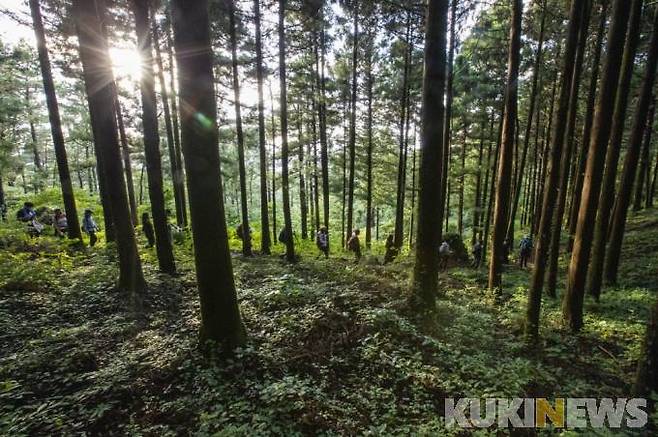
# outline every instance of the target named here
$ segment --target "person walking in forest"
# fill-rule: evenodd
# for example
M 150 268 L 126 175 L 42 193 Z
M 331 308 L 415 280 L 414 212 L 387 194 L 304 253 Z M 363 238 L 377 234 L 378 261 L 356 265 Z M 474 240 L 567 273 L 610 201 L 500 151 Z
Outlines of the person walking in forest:
M 153 224 L 152 224 L 148 213 L 144 212 L 142 215 L 142 230 L 144 234 L 147 239 L 148 243 L 147 247 L 150 248 L 155 245 L 155 236 Z
M 358 264 L 361 258 L 361 246 L 359 236 L 361 231 L 357 228 L 358 229 L 354 229 L 349 240 L 348 239 L 347 245 L 347 249 L 355 253 L 355 259 Z
M 449 257 L 450 259 L 451 249 L 449 244 L 445 239 L 439 248 L 439 270 L 443 270 L 447 269 L 448 265 Z
M 397 247 L 395 245 L 394 233 L 389 233 L 385 243 L 385 248 L 386 250 L 384 260 L 384 264 L 392 262 L 397 256 L 399 252 Z
M 53 223 L 53 227 L 55 235 L 61 238 L 65 237 L 68 231 L 68 222 L 66 214 L 59 208 L 54 210 Z
M 474 259 L 472 265 L 473 269 L 477 269 L 481 266 L 482 258 L 482 245 L 480 241 L 476 239 L 476 241 L 472 248 L 472 254 Z
M 37 220 L 37 214 L 34 208 L 34 204 L 31 202 L 25 202 L 23 207 L 17 212 L 16 216 L 18 220 L 26 224 L 26 230 L 27 234 L 31 237 L 36 237 L 40 236 L 45 226 Z
M 529 261 L 532 251 L 533 247 L 533 243 L 531 235 L 526 235 L 521 241 L 519 247 L 520 248 L 519 265 L 522 268 L 527 267 L 528 259 Z
M 329 257 L 329 240 L 328 231 L 326 226 L 321 226 L 319 230 L 317 231 L 316 236 L 316 245 L 321 252 L 318 258 L 323 255 L 327 258 Z
M 82 224 L 82 230 L 89 235 L 90 243 L 89 241 L 90 247 L 94 247 L 97 241 L 96 233 L 99 229 L 93 217 L 93 213 L 90 209 L 86 209 L 84 213 Z

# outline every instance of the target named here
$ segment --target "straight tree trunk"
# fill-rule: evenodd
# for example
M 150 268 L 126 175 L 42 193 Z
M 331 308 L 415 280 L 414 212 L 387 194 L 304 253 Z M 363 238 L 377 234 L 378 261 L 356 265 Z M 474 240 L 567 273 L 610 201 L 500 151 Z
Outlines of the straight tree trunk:
M 30 5 L 37 45 L 39 60 L 48 110 L 52 136 L 54 145 L 64 206 L 69 226 L 68 235 L 69 239 L 82 239 L 72 184 L 62 129 L 58 103 L 50 65 L 49 55 L 47 49 L 39 2 L 38 0 L 30 0 Z M 0 180 L 0 192 L 2 192 L 1 205 L 5 205 L 4 198 L 4 192 Z M 35 154 L 35 165 L 37 159 Z
M 592 225 L 597 213 L 606 152 L 610 136 L 614 105 L 618 89 L 621 61 L 631 5 L 627 0 L 614 0 L 612 20 L 608 37 L 608 50 L 600 88 L 601 92 L 597 103 L 584 181 L 574 244 L 569 270 L 567 291 L 562 302 L 563 317 L 575 333 L 582 327 L 584 291 L 594 229 Z
M 271 110 L 272 145 L 272 155 L 271 159 L 272 171 L 272 213 L 273 223 L 272 227 L 273 231 L 273 240 L 274 244 L 277 244 L 278 238 L 277 215 L 276 188 L 276 126 L 274 112 L 274 102 L 271 85 L 269 89 L 270 94 Z
M 569 221 L 569 231 L 568 252 L 572 250 L 579 210 L 588 152 L 591 136 L 596 98 L 601 56 L 607 16 L 608 0 L 602 0 L 599 26 L 597 32 L 596 42 L 591 69 L 592 69 L 589 87 L 586 111 L 584 120 L 583 135 L 577 168 L 572 197 Z
M 167 146 L 169 157 L 176 215 L 178 226 L 183 226 L 186 220 L 185 215 L 184 199 L 185 195 L 182 178 L 177 177 L 181 172 L 182 163 L 178 159 L 174 137 L 171 112 L 169 102 L 169 97 L 164 75 L 164 70 L 160 46 L 160 41 L 157 23 L 154 19 L 152 24 L 153 44 L 155 48 L 156 60 L 158 68 L 158 79 L 160 86 L 161 98 L 163 109 L 167 139 Z
M 458 213 L 458 233 L 461 237 L 463 236 L 464 196 L 465 173 L 466 171 L 466 137 L 464 137 L 460 152 L 461 163 L 460 168 L 459 180 Z M 466 133 L 466 127 L 464 127 Z
M 121 108 L 118 98 L 118 93 L 116 88 L 116 84 L 113 84 L 114 100 L 115 109 L 121 147 L 121 152 L 123 160 L 123 166 L 125 175 L 126 185 L 130 209 L 131 219 L 134 227 L 138 225 L 137 209 L 135 199 L 134 186 L 130 153 L 130 147 L 128 144 Z
M 427 10 L 427 23 L 425 33 L 425 48 L 422 102 L 423 108 L 422 117 L 419 179 L 418 224 L 416 232 L 416 245 L 411 302 L 412 306 L 423 311 L 433 310 L 438 292 L 438 252 L 441 230 L 436 224 L 436 218 L 443 206 L 438 200 L 441 195 L 441 187 L 437 182 L 437 170 L 442 171 L 444 109 L 443 99 L 446 79 L 446 58 L 445 51 L 447 27 L 448 0 L 429 0 Z
M 366 227 L 365 244 L 367 249 L 371 248 L 372 233 L 371 229 L 373 222 L 373 208 L 372 204 L 373 196 L 373 150 L 374 146 L 373 141 L 373 96 L 374 80 L 372 68 L 374 44 L 371 40 L 368 53 L 368 61 L 366 69 L 367 105 L 367 141 L 366 164 L 366 177 L 367 181 L 366 196 Z
M 572 84 L 574 78 L 575 62 L 579 33 L 583 24 L 583 18 L 586 2 L 573 1 L 571 5 L 565 57 L 563 62 L 562 81 L 558 109 L 556 116 L 550 151 L 550 169 L 544 190 L 543 203 L 539 227 L 538 239 L 535 254 L 535 260 L 528 299 L 525 332 L 530 339 L 538 338 L 542 290 L 550 241 L 551 232 L 555 232 L 555 223 L 553 223 L 554 208 L 558 197 L 558 186 L 561 168 L 560 163 L 565 138 L 564 134 L 567 122 Z M 547 155 L 544 159 L 548 159 Z
M 243 256 L 252 256 L 251 233 L 251 229 L 249 223 L 249 217 L 247 199 L 247 181 L 245 161 L 244 140 L 241 111 L 240 86 L 238 73 L 237 44 L 235 13 L 235 0 L 228 1 L 229 14 L 232 72 L 234 100 L 234 105 L 236 120 L 236 129 L 238 156 L 238 163 L 240 190 L 241 220 L 242 228 L 242 250 Z
M 218 131 L 216 123 L 216 105 L 214 89 L 213 60 L 210 38 L 207 0 L 173 0 L 172 5 L 174 37 L 179 75 L 179 90 L 181 101 L 189 103 L 181 107 L 182 146 L 184 151 L 194 245 L 197 284 L 200 296 L 201 316 L 200 338 L 202 345 L 212 341 L 229 351 L 244 343 L 246 335 L 238 307 L 226 226 L 218 144 Z
M 557 201 L 554 207 L 550 240 L 547 280 L 547 293 L 551 296 L 556 296 L 558 268 L 558 262 L 564 213 L 566 204 L 570 170 L 574 145 L 574 138 L 579 102 L 580 83 L 584 56 L 587 40 L 591 7 L 591 0 L 585 0 L 583 10 L 579 32 L 572 80 L 570 85 L 569 106 L 564 143 L 564 149 L 561 157 Z
M 103 171 L 107 184 L 107 193 L 113 221 L 119 258 L 119 288 L 131 292 L 134 305 L 140 307 L 140 296 L 146 289 L 129 209 L 126 187 L 123 181 L 123 174 L 115 114 L 114 95 L 114 80 L 109 63 L 109 54 L 102 23 L 105 17 L 105 4 L 98 0 L 88 1 L 77 0 L 73 1 L 73 14 L 75 19 L 83 68 L 83 77 L 85 84 L 95 142 L 102 158 Z
M 171 109 L 171 116 L 176 157 L 178 167 L 173 179 L 174 185 L 178 187 L 183 221 L 183 226 L 186 227 L 188 223 L 187 212 L 187 205 L 185 189 L 185 184 L 184 165 L 181 144 L 181 138 L 179 124 L 179 114 L 177 102 L 177 98 L 174 69 L 175 65 L 173 51 L 173 45 L 171 33 L 171 29 L 168 25 L 166 29 L 167 41 L 167 47 L 170 70 Z
M 609 227 L 610 212 L 613 208 L 615 184 L 617 177 L 617 170 L 624 133 L 628 100 L 636 55 L 640 34 L 632 30 L 641 27 L 641 21 L 643 0 L 633 0 L 629 25 L 629 30 L 624 51 L 622 70 L 615 106 L 610 143 L 606 155 L 605 168 L 599 202 L 599 209 L 596 219 L 592 252 L 592 257 L 588 271 L 587 292 L 597 300 L 600 296 L 603 274 L 604 261 Z
M 302 239 L 306 240 L 308 237 L 308 214 L 307 191 L 307 187 L 305 173 L 305 159 L 304 146 L 305 140 L 302 129 L 303 121 L 301 105 L 299 105 L 297 109 L 298 147 L 297 153 L 298 159 L 299 183 L 301 229 Z
M 504 118 L 504 108 L 501 114 L 496 140 L 496 145 L 494 153 L 494 160 L 491 169 L 491 179 L 488 198 L 483 240 L 483 253 L 486 258 L 488 244 L 489 240 L 491 219 L 493 215 L 493 207 L 495 199 L 496 181 L 496 171 L 499 162 Z
M 525 165 L 530 142 L 533 119 L 538 91 L 538 82 L 542 61 L 544 38 L 546 15 L 546 5 L 544 4 L 542 8 L 540 28 L 537 51 L 533 68 L 532 83 L 528 113 L 528 117 L 525 132 L 521 162 L 517 172 L 514 187 L 513 198 L 511 204 L 510 220 L 508 225 L 506 238 L 513 246 L 515 222 L 522 184 Z
M 267 169 L 266 136 L 264 108 L 263 86 L 264 78 L 262 46 L 261 24 L 260 1 L 254 0 L 254 10 L 256 34 L 255 46 L 256 54 L 256 71 L 258 91 L 258 116 L 259 138 L 260 187 L 261 227 L 261 253 L 268 255 L 271 253 L 271 240 L 269 230 L 269 211 L 267 195 Z
M 349 171 L 348 194 L 347 223 L 347 232 L 351 233 L 353 226 L 354 207 L 355 173 L 356 143 L 356 120 L 358 81 L 358 55 L 359 33 L 358 21 L 359 17 L 359 4 L 358 0 L 354 0 L 353 5 L 353 36 L 352 59 L 351 101 L 350 123 L 349 138 Z
M 410 16 L 408 12 L 407 19 L 407 24 L 405 40 L 405 55 L 404 64 L 400 118 L 398 173 L 397 178 L 397 193 L 394 235 L 394 240 L 395 246 L 399 249 L 402 247 L 404 235 L 403 234 L 405 177 L 406 164 L 405 153 L 405 130 L 407 115 L 409 108 L 409 97 L 408 92 L 409 74 L 411 58 L 411 25 Z
M 286 73 L 286 52 L 285 29 L 284 25 L 285 21 L 285 8 L 286 0 L 279 0 L 278 23 L 279 53 L 280 104 L 280 114 L 282 143 L 281 148 L 282 176 L 283 206 L 285 228 L 288 234 L 286 241 L 286 258 L 288 262 L 295 262 L 295 253 L 291 213 L 289 187 L 289 172 L 288 168 L 289 164 L 288 137 L 288 119 L 287 96 Z
M 473 211 L 473 221 L 471 245 L 474 245 L 478 237 L 478 230 L 480 226 L 481 206 L 480 202 L 481 198 L 482 184 L 482 165 L 484 150 L 486 119 L 486 112 L 480 128 L 480 143 L 478 149 L 478 157 L 476 173 L 475 201 Z
M 655 96 L 649 111 L 642 149 L 639 167 L 638 166 L 637 180 L 635 186 L 635 191 L 633 207 L 633 211 L 638 211 L 642 209 L 643 203 L 643 196 L 645 192 L 645 181 L 648 180 L 649 156 L 651 141 L 655 109 Z
M 457 6 L 458 0 L 452 0 L 450 6 L 450 22 L 448 50 L 447 69 L 446 99 L 443 128 L 443 143 L 441 180 L 441 190 L 439 200 L 442 208 L 437 217 L 437 225 L 442 229 L 438 239 L 442 241 L 442 234 L 448 232 L 449 206 L 449 199 L 450 195 L 449 184 L 450 160 L 451 132 L 453 95 L 454 69 L 454 58 L 456 42 L 456 30 Z M 445 219 L 445 228 L 442 228 L 444 217 Z
M 655 195 L 657 183 L 658 183 L 658 151 L 657 149 L 656 156 L 656 162 L 654 166 L 653 172 L 653 176 L 648 195 L 648 207 L 653 207 L 653 203 Z
M 511 175 L 517 111 L 518 81 L 520 58 L 521 30 L 521 20 L 523 5 L 521 0 L 514 0 L 512 7 L 512 20 L 510 32 L 509 56 L 508 63 L 507 86 L 505 94 L 505 112 L 503 124 L 502 139 L 499 162 L 498 164 L 492 239 L 492 252 L 489 272 L 488 285 L 490 290 L 495 290 L 500 293 L 502 285 L 502 267 L 504 255 L 504 241 L 506 236 L 509 205 L 509 195 L 511 183 Z
M 325 41 L 324 20 L 321 16 L 320 47 L 320 55 L 318 55 L 318 48 L 316 42 L 315 51 L 316 67 L 319 71 L 316 76 L 318 84 L 319 97 L 318 102 L 318 117 L 320 132 L 320 153 L 322 181 L 323 203 L 323 217 L 324 225 L 329 232 L 329 179 L 328 156 L 328 144 L 327 135 L 326 112 L 325 77 L 324 71 L 325 67 Z M 317 37 L 313 39 L 317 42 Z M 328 240 L 328 248 L 330 244 Z
M 633 396 L 647 398 L 653 393 L 658 392 L 658 301 L 655 303 L 647 326 L 641 357 L 638 363 L 633 390 Z
M 149 0 L 133 0 L 132 2 L 135 18 L 138 50 L 142 61 L 140 88 L 142 104 L 142 121 L 144 137 L 144 146 L 151 210 L 156 240 L 156 250 L 160 271 L 170 274 L 176 274 L 176 268 L 165 210 L 165 202 L 163 190 L 163 179 L 161 166 L 160 145 L 157 116 L 157 106 L 153 68 L 152 44 L 150 29 L 150 19 Z
M 414 137 L 414 146 L 412 152 L 412 173 L 411 196 L 411 209 L 409 229 L 409 250 L 413 249 L 414 243 L 414 235 L 415 230 L 414 226 L 415 212 L 416 187 L 416 170 L 417 172 L 416 163 L 416 142 Z

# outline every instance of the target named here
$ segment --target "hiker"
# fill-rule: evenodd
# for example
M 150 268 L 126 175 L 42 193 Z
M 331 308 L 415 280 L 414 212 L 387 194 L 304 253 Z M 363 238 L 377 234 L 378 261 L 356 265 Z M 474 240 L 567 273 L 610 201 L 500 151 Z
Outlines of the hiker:
M 6 203 L 2 202 L 1 204 L 0 202 L 0 217 L 2 221 L 6 221 L 7 219 L 7 208 L 8 210 Z
M 398 249 L 395 245 L 394 236 L 391 232 L 387 237 L 385 244 L 385 248 L 386 250 L 384 260 L 384 264 L 391 262 L 397 257 L 398 253 Z
M 84 210 L 84 215 L 82 223 L 82 230 L 89 235 L 90 241 L 90 247 L 94 247 L 97 241 L 96 233 L 99 229 L 93 217 L 93 212 L 89 209 Z
M 527 234 L 521 241 L 519 246 L 520 250 L 519 265 L 522 268 L 527 267 L 527 264 L 532 252 L 533 246 L 533 242 L 531 236 Z
M 17 212 L 16 217 L 19 221 L 27 223 L 37 218 L 36 210 L 35 212 L 34 208 L 34 204 L 31 202 L 25 202 L 23 207 Z
M 448 242 L 444 240 L 439 249 L 439 268 L 440 270 L 444 270 L 448 267 L 448 263 L 451 252 L 450 246 L 449 246 Z
M 360 231 L 358 228 L 353 230 L 352 234 L 347 243 L 347 248 L 355 253 L 355 259 L 357 263 L 361 260 L 361 248 L 359 236 L 360 235 Z
M 40 236 L 45 226 L 37 220 L 37 214 L 34 208 L 34 204 L 30 202 L 25 202 L 23 207 L 17 212 L 16 216 L 18 220 L 26 224 L 26 230 L 27 234 L 31 237 L 36 237 Z
M 318 257 L 322 256 L 323 253 L 326 259 L 329 257 L 329 242 L 328 231 L 326 226 L 321 226 L 319 230 L 317 231 L 316 236 L 316 245 L 321 253 Z
M 473 261 L 472 267 L 476 269 L 477 269 L 481 266 L 482 258 L 482 249 L 483 251 L 482 245 L 480 241 L 476 241 L 472 248 L 472 252 L 474 260 Z
M 288 240 L 291 236 L 290 237 L 290 233 L 287 228 L 288 227 L 285 227 L 281 229 L 281 230 L 278 237 L 278 241 L 285 245 L 290 240 Z
M 52 225 L 55 231 L 55 235 L 63 239 L 67 233 L 68 229 L 68 224 L 66 215 L 60 208 L 56 208 L 54 212 L 53 221 Z
M 148 243 L 147 247 L 150 248 L 154 246 L 155 242 L 154 228 L 150 220 L 149 214 L 145 211 L 142 215 L 142 230 L 144 234 L 147 239 Z
M 244 240 L 245 234 L 243 230 L 243 226 L 241 222 L 236 228 L 236 234 L 238 238 L 242 241 Z M 248 229 L 247 236 L 247 238 L 251 239 L 251 231 L 252 230 Z

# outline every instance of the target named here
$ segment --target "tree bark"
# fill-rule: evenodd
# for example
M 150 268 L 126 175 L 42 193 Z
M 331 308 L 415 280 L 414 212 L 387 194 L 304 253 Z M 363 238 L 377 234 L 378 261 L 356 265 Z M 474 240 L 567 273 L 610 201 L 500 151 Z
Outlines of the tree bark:
M 436 218 L 443 206 L 438 200 L 441 196 L 441 187 L 437 182 L 437 173 L 442 171 L 443 142 L 444 107 L 443 99 L 446 79 L 446 58 L 445 51 L 447 27 L 448 0 L 429 0 L 427 10 L 427 23 L 425 31 L 425 63 L 422 98 L 423 104 L 419 177 L 418 220 L 411 303 L 415 308 L 425 311 L 434 309 L 436 297 L 438 293 L 438 252 L 441 230 L 436 224 Z
M 581 75 L 587 39 L 591 9 L 591 0 L 585 0 L 579 31 L 575 60 L 575 65 L 573 69 L 573 76 L 570 86 L 569 105 L 565 137 L 565 146 L 561 157 L 557 201 L 554 207 L 550 240 L 547 281 L 547 293 L 551 296 L 556 296 L 558 265 L 563 220 L 566 203 L 569 179 L 569 174 L 574 146 L 574 136 L 577 118 Z
M 543 203 L 539 227 L 538 239 L 535 254 L 535 261 L 528 298 L 526 317 L 525 333 L 531 340 L 538 337 L 542 290 L 551 234 L 556 229 L 551 229 L 554 209 L 558 194 L 558 183 L 561 169 L 560 163 L 565 137 L 563 133 L 567 124 L 570 96 L 574 74 L 574 62 L 576 55 L 579 33 L 583 24 L 583 16 L 586 2 L 573 1 L 571 5 L 566 49 L 563 67 L 561 88 L 550 152 L 550 169 L 544 190 Z
M 230 35 L 232 74 L 232 79 L 234 98 L 234 107 L 236 119 L 236 131 L 238 155 L 238 164 L 240 191 L 241 221 L 242 227 L 242 250 L 243 256 L 252 256 L 251 239 L 251 231 L 249 223 L 249 217 L 247 199 L 247 181 L 245 161 L 244 140 L 241 111 L 240 86 L 238 71 L 237 48 L 237 41 L 235 15 L 235 0 L 229 0 L 228 5 L 229 11 Z
M 351 233 L 353 226 L 354 205 L 355 177 L 356 139 L 356 121 L 358 82 L 358 55 L 359 33 L 358 21 L 359 17 L 359 4 L 358 0 L 353 0 L 353 36 L 352 59 L 351 101 L 350 123 L 349 138 L 349 171 L 348 194 L 347 225 L 347 232 Z
M 182 163 L 178 159 L 174 137 L 171 112 L 169 104 L 169 97 L 165 80 L 163 64 L 160 46 L 160 41 L 157 23 L 154 19 L 152 24 L 153 44 L 155 48 L 156 60 L 158 67 L 158 79 L 160 86 L 161 98 L 163 109 L 167 139 L 167 146 L 169 157 L 176 216 L 178 226 L 184 226 L 186 221 L 185 204 L 184 199 L 185 195 L 182 178 L 176 175 L 180 175 Z
M 263 86 L 264 78 L 262 45 L 261 24 L 260 1 L 254 0 L 254 10 L 256 34 L 255 36 L 256 66 L 256 71 L 258 91 L 258 116 L 259 138 L 260 187 L 261 230 L 261 253 L 268 255 L 271 253 L 271 240 L 269 230 L 269 216 L 267 180 L 266 132 L 265 125 Z
M 640 161 L 637 174 L 637 179 L 635 185 L 635 191 L 633 207 L 633 211 L 638 211 L 642 209 L 643 203 L 643 198 L 645 191 L 645 181 L 648 180 L 649 156 L 651 141 L 655 109 L 655 96 L 650 108 L 646 126 Z
M 126 188 L 123 182 L 123 174 L 115 114 L 114 95 L 114 80 L 109 63 L 109 54 L 102 24 L 105 12 L 105 4 L 98 0 L 90 1 L 74 0 L 73 9 L 79 42 L 80 57 L 83 65 L 83 77 L 85 84 L 95 142 L 102 158 L 103 171 L 107 184 L 107 193 L 115 230 L 120 269 L 118 286 L 122 289 L 131 292 L 134 306 L 140 307 L 140 296 L 146 289 L 129 209 Z
M 517 111 L 518 81 L 520 58 L 521 32 L 522 0 L 514 0 L 512 7 L 512 21 L 510 31 L 510 37 L 507 82 L 505 97 L 505 112 L 503 124 L 501 149 L 497 172 L 497 178 L 492 239 L 492 252 L 489 272 L 488 285 L 490 290 L 495 290 L 500 293 L 502 285 L 502 267 L 505 249 L 504 244 L 509 208 L 509 195 L 511 183 L 511 175 Z
M 63 201 L 68 223 L 68 238 L 80 240 L 82 239 L 71 178 L 69 171 L 67 155 L 62 130 L 58 104 L 45 37 L 40 8 L 39 0 L 30 0 L 30 5 L 34 29 L 37 42 L 37 48 L 42 76 L 52 135 L 58 169 Z M 0 203 L 4 206 L 4 191 Z M 35 155 L 35 165 L 37 161 L 37 155 Z M 2 191 L 1 182 L 0 183 L 0 191 Z
M 181 101 L 189 103 L 181 107 L 181 124 L 182 144 L 185 160 L 194 246 L 197 283 L 200 297 L 201 315 L 200 339 L 203 345 L 210 340 L 229 350 L 244 343 L 246 335 L 238 307 L 226 226 L 221 177 L 213 71 L 213 59 L 207 10 L 207 0 L 173 0 L 172 5 L 174 41 L 179 72 L 179 90 Z
M 160 152 L 160 142 L 157 117 L 157 106 L 153 68 L 152 44 L 150 30 L 150 19 L 149 0 L 133 0 L 132 2 L 135 18 L 138 50 L 142 61 L 140 88 L 142 104 L 142 120 L 144 139 L 144 147 L 150 202 L 156 241 L 156 251 L 160 271 L 170 274 L 176 274 L 176 268 L 166 215 Z
M 121 147 L 121 151 L 127 191 L 131 217 L 133 226 L 137 226 L 138 222 L 136 202 L 135 201 L 134 186 L 132 170 L 132 165 L 130 155 L 130 148 L 128 144 L 121 108 L 118 98 L 118 91 L 115 84 L 113 84 L 114 102 L 117 122 Z
M 613 11 L 608 40 L 608 50 L 600 88 L 601 90 L 597 103 L 586 169 L 583 189 L 573 250 L 569 268 L 568 285 L 562 304 L 563 316 L 574 333 L 579 331 L 582 325 L 584 290 L 594 230 L 592 225 L 596 216 L 599 202 L 600 188 L 603 175 L 605 156 L 610 136 L 614 105 L 619 83 L 621 61 L 631 5 L 627 0 L 614 0 Z
M 287 96 L 286 73 L 286 60 L 285 21 L 285 10 L 286 0 L 279 0 L 278 23 L 279 55 L 280 102 L 280 115 L 282 143 L 281 148 L 282 174 L 283 207 L 285 227 L 288 234 L 286 241 L 286 258 L 288 262 L 295 262 L 295 251 L 290 206 L 288 158 L 289 160 L 288 141 L 288 117 Z

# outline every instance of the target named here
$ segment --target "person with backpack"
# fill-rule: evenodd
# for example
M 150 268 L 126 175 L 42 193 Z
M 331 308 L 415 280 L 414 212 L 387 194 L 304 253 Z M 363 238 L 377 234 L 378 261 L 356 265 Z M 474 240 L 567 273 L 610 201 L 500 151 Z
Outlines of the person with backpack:
M 361 258 L 361 248 L 359 236 L 360 235 L 360 231 L 358 228 L 353 230 L 352 234 L 347 243 L 347 247 L 349 251 L 355 252 L 355 259 L 358 264 Z
M 439 270 L 443 270 L 447 269 L 451 251 L 450 247 L 447 241 L 444 240 L 439 249 Z
M 36 219 L 37 215 L 36 211 L 34 209 L 34 204 L 31 202 L 25 202 L 23 207 L 17 212 L 16 216 L 17 220 L 22 221 L 20 222 L 28 223 L 33 220 Z
M 66 215 L 60 208 L 56 208 L 54 212 L 53 219 L 53 223 L 52 223 L 55 233 L 55 235 L 61 238 L 64 238 L 68 230 L 68 224 Z
M 533 248 L 533 244 L 531 236 L 527 234 L 521 241 L 519 246 L 520 250 L 519 265 L 522 268 L 527 267 L 528 259 L 529 261 Z
M 148 213 L 144 212 L 142 215 L 142 230 L 148 242 L 147 248 L 152 248 L 155 244 L 155 239 L 154 228 L 152 224 Z
M 94 247 L 97 241 L 96 233 L 99 229 L 93 217 L 93 212 L 89 209 L 85 209 L 82 224 L 82 231 L 88 234 L 90 239 L 90 247 Z
M 399 252 L 397 247 L 395 245 L 394 237 L 393 233 L 389 233 L 386 240 L 385 245 L 386 253 L 385 251 L 384 264 L 392 262 L 397 256 Z
M 322 256 L 323 253 L 326 259 L 329 257 L 329 242 L 328 231 L 326 226 L 321 226 L 319 230 L 317 231 L 316 236 L 316 245 L 321 253 L 318 257 Z
M 472 266 L 474 269 L 478 269 L 481 265 L 482 259 L 482 249 L 483 251 L 482 245 L 479 240 L 476 240 L 476 241 L 472 248 L 472 254 L 474 259 L 473 262 Z
M 290 237 L 290 233 L 287 228 L 288 227 L 285 227 L 281 229 L 281 230 L 278 237 L 278 241 L 283 244 L 287 244 L 288 240 L 291 236 Z

